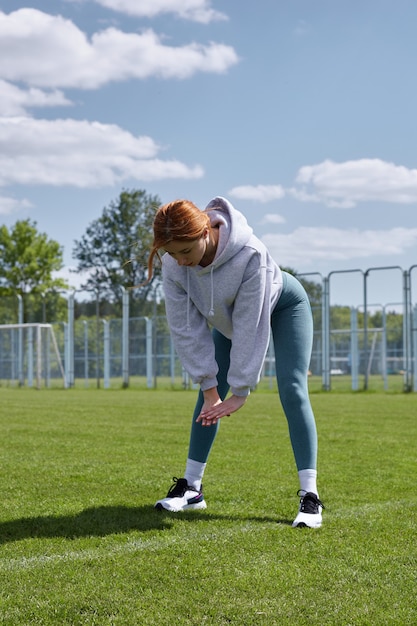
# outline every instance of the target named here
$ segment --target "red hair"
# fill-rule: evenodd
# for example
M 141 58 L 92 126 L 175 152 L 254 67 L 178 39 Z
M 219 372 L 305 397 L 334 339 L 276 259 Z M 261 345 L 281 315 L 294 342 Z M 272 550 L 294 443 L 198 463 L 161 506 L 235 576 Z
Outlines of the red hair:
M 180 199 L 171 202 L 160 207 L 157 212 L 154 219 L 153 226 L 154 237 L 148 261 L 148 283 L 151 279 L 153 274 L 153 264 L 155 256 L 159 257 L 159 250 L 172 241 L 191 241 L 199 239 L 203 234 L 205 229 L 211 229 L 210 220 L 208 214 L 202 211 L 191 201 L 184 199 Z

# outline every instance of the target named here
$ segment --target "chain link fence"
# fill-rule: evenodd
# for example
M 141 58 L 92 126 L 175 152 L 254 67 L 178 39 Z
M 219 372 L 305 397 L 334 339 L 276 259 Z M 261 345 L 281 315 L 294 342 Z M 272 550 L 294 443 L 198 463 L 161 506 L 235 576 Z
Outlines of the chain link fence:
M 186 388 L 193 387 L 174 350 L 165 316 L 159 313 L 163 304 L 154 302 L 151 316 L 133 316 L 129 292 L 124 293 L 119 314 L 106 312 L 106 306 L 91 294 L 86 305 L 85 292 L 66 294 L 49 293 L 44 296 L 11 296 L 0 300 L 0 386 L 52 386 L 79 387 Z M 411 298 L 411 269 L 403 274 L 402 298 L 399 302 L 374 305 L 366 303 L 367 295 L 364 291 L 365 304 L 354 306 L 332 305 L 330 301 L 330 275 L 324 279 L 320 276 L 315 282 L 320 298 L 317 302 L 317 292 L 311 297 L 315 331 L 310 368 L 310 385 L 313 390 L 350 389 L 384 389 L 390 391 L 417 391 L 417 308 Z M 260 387 L 275 387 L 275 376 L 273 346 L 271 341 L 264 364 Z M 50 325 L 52 334 L 45 345 L 33 341 L 29 325 Z M 51 350 L 51 340 L 56 343 L 59 359 Z

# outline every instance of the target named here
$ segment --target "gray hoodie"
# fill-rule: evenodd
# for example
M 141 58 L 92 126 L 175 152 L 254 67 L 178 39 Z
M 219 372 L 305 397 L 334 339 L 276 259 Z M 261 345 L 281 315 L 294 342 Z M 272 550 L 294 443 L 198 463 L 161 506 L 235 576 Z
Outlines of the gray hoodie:
M 247 395 L 258 383 L 269 343 L 270 331 L 270 316 L 282 290 L 282 276 L 281 271 L 262 242 L 254 235 L 244 216 L 222 197 L 215 197 L 206 207 L 212 226 L 219 226 L 219 237 L 216 255 L 212 263 L 206 267 L 192 267 L 180 266 L 168 253 L 162 256 L 162 273 L 168 322 L 175 347 L 184 368 L 203 391 L 216 386 L 218 368 L 215 358 L 211 327 L 215 328 L 232 342 L 228 380 L 232 393 L 241 396 Z

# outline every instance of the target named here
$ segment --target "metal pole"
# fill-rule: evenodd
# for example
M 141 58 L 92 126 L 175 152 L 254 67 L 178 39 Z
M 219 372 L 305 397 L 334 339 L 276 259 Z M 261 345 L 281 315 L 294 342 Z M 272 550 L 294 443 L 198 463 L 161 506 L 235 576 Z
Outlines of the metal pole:
M 368 269 L 364 274 L 364 292 L 363 296 L 364 306 L 364 345 L 363 349 L 364 359 L 364 390 L 368 390 L 368 369 L 367 365 L 368 353 L 368 330 L 367 307 L 367 279 L 369 271 Z
M 387 347 L 386 314 L 386 309 L 384 305 L 382 308 L 382 372 L 384 384 L 384 389 L 386 390 L 388 389 L 387 366 Z
M 414 348 L 414 352 L 412 354 L 412 362 L 414 377 L 414 392 L 417 392 L 417 306 L 414 307 L 413 326 L 411 332 L 412 337 L 410 338 L 411 342 L 411 347 Z M 410 307 L 412 307 L 412 283 L 411 278 L 412 270 L 416 268 L 417 264 L 415 264 L 410 267 L 408 272 L 409 278 L 409 291 Z M 412 340 L 414 336 L 414 341 Z
M 322 386 L 323 390 L 330 391 L 331 389 L 330 364 L 330 316 L 329 293 L 329 278 L 325 277 L 323 280 L 322 314 Z
M 88 361 L 89 357 L 88 348 L 88 323 L 85 319 L 83 322 L 84 330 L 84 371 L 85 387 L 88 387 L 89 377 L 89 365 Z
M 383 267 L 374 267 L 368 268 L 364 274 L 364 354 L 365 372 L 364 389 L 367 390 L 368 388 L 368 370 L 367 366 L 368 354 L 368 336 L 367 303 L 367 278 L 370 272 L 374 271 L 398 269 L 403 273 L 402 267 L 398 266 L 385 266 Z
M 23 328 L 19 328 L 18 333 L 18 382 L 19 386 L 24 386 L 24 365 L 23 342 Z M 23 324 L 24 322 L 23 297 L 19 294 L 17 294 L 18 302 L 18 324 Z
M 102 322 L 104 327 L 103 340 L 103 348 L 104 366 L 103 370 L 104 378 L 104 388 L 110 388 L 110 326 L 108 321 L 103 319 Z
M 68 378 L 67 382 L 69 388 L 74 386 L 74 323 L 74 297 L 75 293 L 74 292 L 69 295 L 68 302 L 68 371 Z
M 327 305 L 328 315 L 328 326 L 327 337 L 328 345 L 327 362 L 326 366 L 328 371 L 328 388 L 330 389 L 331 382 L 330 369 L 330 340 L 331 336 L 330 319 L 330 279 L 332 275 L 337 274 L 355 273 L 359 272 L 359 273 L 363 274 L 362 270 L 358 269 L 354 269 L 350 270 L 338 270 L 330 272 L 327 278 L 328 282 L 328 301 Z
M 29 326 L 27 330 L 27 334 L 28 338 L 27 343 L 27 349 L 28 371 L 28 386 L 31 387 L 33 386 L 33 327 Z
M 358 370 L 358 353 L 359 355 L 358 346 L 358 338 L 357 309 L 352 307 L 351 312 L 351 374 L 352 390 L 357 391 L 359 387 L 358 376 L 359 371 Z
M 173 342 L 172 337 L 170 337 L 170 367 L 171 379 L 171 383 L 174 387 L 175 381 L 175 350 Z
M 68 374 L 69 364 L 68 366 L 69 361 L 68 354 L 69 356 L 68 349 L 68 324 L 67 322 L 63 322 L 64 336 L 64 370 L 65 388 L 69 388 L 70 387 L 69 380 L 69 372 Z
M 96 386 L 98 390 L 100 387 L 100 371 L 99 367 L 100 347 L 100 310 L 99 297 L 99 293 L 97 290 L 96 295 Z
M 417 393 L 417 368 L 416 364 L 417 356 L 417 331 L 416 333 L 417 325 L 417 305 L 415 305 L 413 312 L 413 337 L 414 359 L 414 363 L 413 374 L 414 372 L 413 381 L 413 391 Z
M 36 384 L 38 391 L 41 387 L 41 373 L 42 369 L 41 350 L 41 327 L 37 325 L 36 330 Z
M 153 385 L 156 390 L 157 386 L 157 289 L 156 285 L 154 289 L 153 312 L 153 362 L 154 360 L 153 367 L 154 381 L 154 385 Z
M 152 319 L 145 317 L 146 325 L 146 362 L 147 384 L 147 388 L 152 388 L 153 384 L 153 379 L 152 381 L 153 376 L 152 367 L 153 363 L 152 354 Z
M 411 338 L 410 325 L 411 319 L 410 276 L 409 272 L 405 271 L 403 273 L 403 298 L 404 302 L 403 323 L 403 348 L 404 370 L 404 392 L 410 392 L 412 387 L 411 381 L 412 377 L 411 356 Z
M 122 287 L 122 384 L 123 388 L 127 388 L 129 385 L 129 293 L 126 289 Z

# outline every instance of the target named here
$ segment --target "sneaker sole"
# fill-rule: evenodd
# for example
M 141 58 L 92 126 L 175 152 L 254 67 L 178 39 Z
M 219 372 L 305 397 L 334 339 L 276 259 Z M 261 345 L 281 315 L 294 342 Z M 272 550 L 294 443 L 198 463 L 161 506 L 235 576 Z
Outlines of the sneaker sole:
M 309 528 L 316 529 L 321 527 L 321 523 L 313 526 L 310 526 L 304 522 L 301 522 L 296 525 L 292 527 L 295 528 Z
M 155 509 L 159 510 L 160 511 L 166 511 L 175 513 L 177 512 L 181 512 L 187 510 L 202 510 L 207 508 L 205 501 L 200 502 L 192 504 L 179 509 L 169 508 L 164 507 L 160 502 L 155 505 Z

